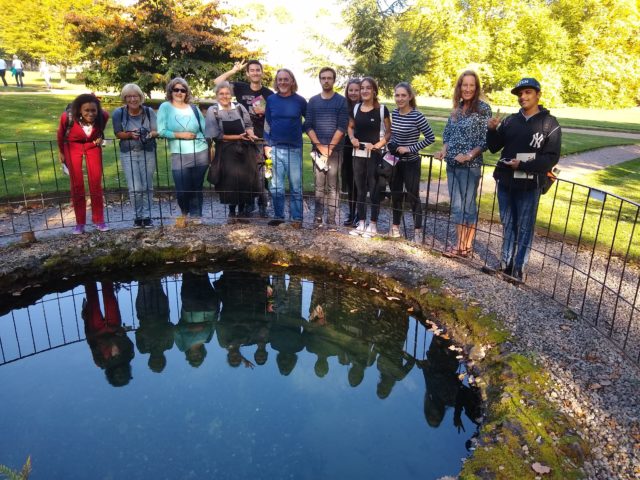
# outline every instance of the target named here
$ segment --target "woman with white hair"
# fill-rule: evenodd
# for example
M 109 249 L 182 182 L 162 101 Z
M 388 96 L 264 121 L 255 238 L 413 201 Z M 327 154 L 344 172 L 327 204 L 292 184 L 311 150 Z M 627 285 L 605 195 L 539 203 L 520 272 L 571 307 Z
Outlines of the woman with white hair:
M 124 86 L 120 95 L 124 105 L 113 112 L 113 122 L 114 134 L 120 141 L 120 153 L 122 168 L 124 172 L 128 187 L 130 201 L 135 214 L 134 228 L 152 227 L 151 210 L 153 199 L 153 178 L 156 168 L 156 152 L 157 122 L 155 112 L 150 108 L 143 105 L 145 95 L 137 84 L 132 83 Z

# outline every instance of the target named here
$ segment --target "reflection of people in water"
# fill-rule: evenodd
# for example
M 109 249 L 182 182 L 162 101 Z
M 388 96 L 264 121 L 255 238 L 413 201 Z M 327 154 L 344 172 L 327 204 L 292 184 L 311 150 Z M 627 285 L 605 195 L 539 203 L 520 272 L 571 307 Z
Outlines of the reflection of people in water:
M 242 355 L 241 347 L 256 344 L 257 348 L 254 357 L 257 364 L 261 365 L 265 363 L 268 357 L 266 346 L 269 336 L 269 326 L 265 311 L 267 303 L 267 290 L 268 280 L 257 272 L 240 272 L 227 269 L 215 283 L 216 291 L 222 303 L 222 308 L 217 327 L 217 335 L 219 344 L 228 351 L 227 359 L 229 366 L 236 367 L 242 364 L 246 367 L 254 368 L 254 364 Z
M 467 417 L 475 426 L 475 430 L 472 438 L 479 434 L 479 428 L 483 419 L 481 394 L 479 389 L 474 387 L 473 388 L 466 386 L 460 382 L 456 399 L 454 415 L 454 425 L 457 429 L 459 433 L 466 432 L 462 419 L 463 410 Z M 467 450 L 470 450 L 471 444 L 470 438 L 466 443 Z
M 314 282 L 312 291 L 309 316 L 309 321 L 304 324 L 303 339 L 307 351 L 316 355 L 317 359 L 314 368 L 316 376 L 320 378 L 326 376 L 329 370 L 329 364 L 328 359 L 332 356 L 337 356 L 344 350 L 338 345 L 339 341 L 334 325 L 340 314 L 340 297 L 337 287 L 327 285 L 321 282 Z
M 219 312 L 219 302 L 215 291 L 210 281 L 207 273 L 184 272 L 182 276 L 181 297 L 182 305 L 179 323 L 175 326 L 174 335 L 175 343 L 179 350 L 185 353 L 188 363 L 193 367 L 199 367 L 203 362 L 207 353 L 205 344 L 211 341 L 214 333 L 216 318 Z
M 398 312 L 391 310 L 380 311 L 377 321 L 378 329 L 377 339 L 375 347 L 378 353 L 377 366 L 380 376 L 377 388 L 377 394 L 380 399 L 384 399 L 389 396 L 395 384 L 405 378 L 415 364 L 415 359 L 403 350 L 410 321 L 406 315 L 398 316 Z
M 162 372 L 166 365 L 166 357 L 164 352 L 171 349 L 174 343 L 173 325 L 169 320 L 169 303 L 168 298 L 163 289 L 160 279 L 139 280 L 136 301 L 136 310 L 139 323 L 139 327 L 135 334 L 138 351 L 143 354 L 149 353 L 148 367 L 156 373 Z
M 109 282 L 101 282 L 102 294 L 104 309 L 104 316 L 101 310 L 96 282 L 84 284 L 86 298 L 83 302 L 82 315 L 85 325 L 86 338 L 97 366 L 105 370 L 106 379 L 113 386 L 123 386 L 129 383 L 131 377 L 131 367 L 130 363 L 134 356 L 133 342 L 129 339 L 123 326 L 113 284 Z
M 459 362 L 456 358 L 457 352 L 448 349 L 451 342 L 439 336 L 433 336 L 428 350 L 426 359 L 418 362 L 418 366 L 422 369 L 425 380 L 426 390 L 424 404 L 424 415 L 429 426 L 436 428 L 440 425 L 444 417 L 446 409 L 455 405 L 460 383 L 457 376 Z
M 287 289 L 285 275 L 274 277 L 273 286 L 275 302 L 270 338 L 272 348 L 278 351 L 276 360 L 280 373 L 285 376 L 290 374 L 296 366 L 299 352 L 305 347 L 302 336 L 302 327 L 304 320 L 301 314 L 302 290 L 301 278 L 292 276 L 289 279 L 289 284 Z

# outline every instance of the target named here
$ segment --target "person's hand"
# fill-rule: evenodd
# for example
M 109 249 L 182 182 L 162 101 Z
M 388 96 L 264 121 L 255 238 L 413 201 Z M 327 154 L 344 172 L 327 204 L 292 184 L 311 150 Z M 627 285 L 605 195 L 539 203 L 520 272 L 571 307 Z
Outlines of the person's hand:
M 249 368 L 254 369 L 255 365 L 250 361 L 246 359 L 243 359 L 243 363 L 245 368 Z
M 259 140 L 259 136 L 258 138 L 252 131 L 247 131 L 246 134 L 249 140 L 253 142 Z
M 407 154 L 411 152 L 410 151 L 408 147 L 401 146 L 396 149 L 396 153 L 399 155 Z
M 130 138 L 136 140 L 138 140 L 140 136 L 140 130 L 129 131 L 130 135 Z
M 246 62 L 244 61 L 239 61 L 235 62 L 233 67 L 232 70 L 235 74 L 236 73 L 240 71 L 246 66 Z
M 440 150 L 440 151 L 434 153 L 434 158 L 438 160 L 442 160 L 445 158 L 446 154 L 444 150 Z
M 495 116 L 491 117 L 488 121 L 487 125 L 489 130 L 495 130 L 499 125 L 503 119 L 504 119 L 505 115 L 500 113 L 500 109 L 497 109 Z
M 175 134 L 175 138 L 179 139 L 188 140 L 192 140 L 196 138 L 197 136 L 195 133 L 191 132 L 176 132 Z
M 272 147 L 268 146 L 265 145 L 263 150 L 266 159 L 270 159 L 271 157 L 271 153 Z
M 63 153 L 59 152 L 58 155 L 59 162 L 62 164 L 65 164 L 65 161 Z
M 157 138 L 159 135 L 157 131 L 150 131 L 148 136 L 150 137 L 148 138 Z
M 352 145 L 354 149 L 354 150 L 359 148 L 360 144 L 359 140 L 355 137 L 352 137 L 351 140 Z
M 501 160 L 501 162 L 502 164 L 515 170 L 517 170 L 518 167 L 520 163 L 520 161 L 516 159 L 505 159 Z
M 317 144 L 316 147 L 316 148 L 321 155 L 326 156 L 330 156 L 329 149 L 330 148 L 326 145 Z
M 471 160 L 471 156 L 469 154 L 465 154 L 461 153 L 454 157 L 454 160 L 459 163 L 465 163 L 470 161 Z
M 383 142 L 378 142 L 374 144 L 368 143 L 365 144 L 365 149 L 369 151 L 370 152 L 374 150 L 378 150 L 384 146 L 386 144 Z

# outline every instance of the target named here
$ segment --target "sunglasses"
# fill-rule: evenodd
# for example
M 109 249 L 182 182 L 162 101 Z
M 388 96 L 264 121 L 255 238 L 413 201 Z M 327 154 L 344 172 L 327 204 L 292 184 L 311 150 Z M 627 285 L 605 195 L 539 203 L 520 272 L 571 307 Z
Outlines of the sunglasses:
M 172 92 L 177 93 L 187 93 L 187 91 L 186 89 L 178 88 L 174 88 L 173 87 Z

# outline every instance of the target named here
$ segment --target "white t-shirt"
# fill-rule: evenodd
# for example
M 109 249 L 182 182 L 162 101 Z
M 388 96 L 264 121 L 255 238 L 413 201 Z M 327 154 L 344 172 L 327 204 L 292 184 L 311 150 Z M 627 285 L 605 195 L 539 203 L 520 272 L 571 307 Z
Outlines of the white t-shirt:
M 13 67 L 18 70 L 22 70 L 23 68 L 23 64 L 21 60 L 17 59 L 13 59 L 12 64 Z
M 6 70 L 6 62 L 2 59 L 0 59 L 0 70 Z

